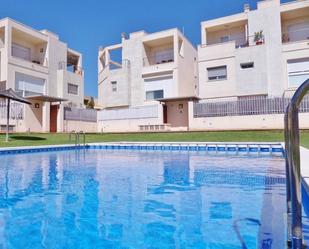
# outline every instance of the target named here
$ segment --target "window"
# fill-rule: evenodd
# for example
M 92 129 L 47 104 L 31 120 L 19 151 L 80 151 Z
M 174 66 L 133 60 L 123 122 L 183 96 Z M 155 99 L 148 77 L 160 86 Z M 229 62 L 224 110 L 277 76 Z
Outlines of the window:
M 111 82 L 112 88 L 112 92 L 117 92 L 117 81 L 113 81 Z
M 146 100 L 152 100 L 162 98 L 164 97 L 164 91 L 162 90 L 156 90 L 154 91 L 147 91 L 146 94 Z
M 209 81 L 222 80 L 227 79 L 227 67 L 225 66 L 221 66 L 219 67 L 207 68 L 208 75 L 208 79 Z
M 287 65 L 288 73 L 288 86 L 291 87 L 299 87 L 305 80 L 309 78 L 309 58 L 303 58 L 305 59 L 290 60 Z
M 241 69 L 247 69 L 255 67 L 254 66 L 254 62 L 250 62 L 246 63 L 241 63 L 240 65 Z
M 44 94 L 45 84 L 45 79 L 39 78 L 24 74 L 16 72 L 15 75 L 15 91 L 19 94 L 23 96 L 39 95 L 43 95 Z
M 69 83 L 68 84 L 68 92 L 69 94 L 78 95 L 78 85 L 73 84 Z

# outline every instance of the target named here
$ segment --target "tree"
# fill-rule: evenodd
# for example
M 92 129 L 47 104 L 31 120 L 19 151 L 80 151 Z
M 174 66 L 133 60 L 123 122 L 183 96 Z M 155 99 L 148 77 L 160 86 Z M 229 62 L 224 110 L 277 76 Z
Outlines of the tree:
M 94 109 L 95 103 L 93 98 L 92 96 L 89 102 L 88 100 L 87 107 L 89 109 Z

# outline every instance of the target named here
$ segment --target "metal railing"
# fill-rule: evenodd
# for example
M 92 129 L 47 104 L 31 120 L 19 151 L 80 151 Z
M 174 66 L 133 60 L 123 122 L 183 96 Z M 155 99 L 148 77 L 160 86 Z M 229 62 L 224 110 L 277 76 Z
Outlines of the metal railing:
M 83 75 L 84 71 L 82 67 L 73 65 L 69 65 L 64 61 L 60 61 L 58 64 L 58 70 L 63 70 L 79 75 Z
M 85 147 L 86 143 L 86 135 L 84 131 L 81 131 L 77 133 L 77 142 L 80 147 L 80 136 L 83 135 L 83 144 Z
M 36 56 L 30 56 L 29 58 L 25 58 L 15 54 L 12 54 L 12 57 L 15 58 L 25 61 L 30 62 L 34 64 L 36 64 L 44 67 L 48 67 L 48 60 L 47 58 L 43 58 Z
M 299 117 L 299 111 L 302 101 L 309 90 L 309 79 L 307 79 L 296 91 L 291 100 L 291 101 L 286 109 L 285 116 L 285 151 L 286 173 L 286 177 L 287 181 L 286 185 L 287 197 L 288 241 L 292 246 L 293 249 L 303 249 L 302 221 L 302 208 L 301 185 L 300 153 Z
M 309 40 L 309 28 L 302 28 L 304 29 L 293 30 L 286 32 L 282 34 L 282 43 L 286 43 L 293 42 Z
M 69 135 L 69 142 L 72 142 L 72 137 L 74 134 L 75 138 L 75 144 L 76 148 L 78 146 L 80 146 L 80 136 L 83 135 L 83 144 L 85 148 L 86 142 L 86 133 L 83 131 L 77 132 L 74 130 L 70 132 Z
M 97 110 L 93 109 L 86 109 L 69 107 L 65 107 L 64 110 L 64 120 L 76 121 L 93 122 L 97 122 Z
M 15 120 L 23 120 L 24 118 L 24 104 L 15 102 L 12 102 L 10 106 L 10 119 Z M 0 100 L 0 119 L 6 119 L 7 107 L 7 102 L 2 100 Z
M 283 114 L 287 106 L 291 99 L 289 98 L 277 97 L 279 98 L 272 98 L 265 96 L 253 96 L 249 97 L 241 97 L 236 99 L 216 100 L 208 100 L 205 102 L 194 103 L 194 118 L 209 117 L 239 116 L 252 115 L 275 114 Z M 305 96 L 300 106 L 300 112 L 309 112 L 309 96 Z
M 205 47 L 212 46 L 234 42 L 235 44 L 235 48 L 242 48 L 254 46 L 261 45 L 265 43 L 265 38 L 263 35 L 260 39 L 256 40 L 254 35 L 252 35 L 245 37 L 245 34 L 243 34 L 243 36 L 234 37 L 230 37 L 229 40 L 225 41 L 209 42 L 208 42 L 205 44 L 201 44 L 200 46 L 201 48 Z
M 157 54 L 150 56 L 148 56 L 143 58 L 143 65 L 144 67 L 147 66 L 162 64 L 174 62 L 174 51 L 172 50 L 168 50 L 168 51 Z

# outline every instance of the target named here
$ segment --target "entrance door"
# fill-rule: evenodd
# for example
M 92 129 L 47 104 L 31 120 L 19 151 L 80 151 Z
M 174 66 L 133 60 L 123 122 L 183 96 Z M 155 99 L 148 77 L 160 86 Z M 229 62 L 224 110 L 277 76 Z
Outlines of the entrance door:
M 163 123 L 166 124 L 167 122 L 167 106 L 165 105 L 163 105 Z
M 50 108 L 50 132 L 57 132 L 57 123 L 58 109 L 58 105 L 51 105 Z
M 167 123 L 171 125 L 171 127 L 179 127 L 183 128 L 188 127 L 189 120 L 188 117 L 188 102 L 186 101 L 172 101 L 166 103 L 167 109 Z

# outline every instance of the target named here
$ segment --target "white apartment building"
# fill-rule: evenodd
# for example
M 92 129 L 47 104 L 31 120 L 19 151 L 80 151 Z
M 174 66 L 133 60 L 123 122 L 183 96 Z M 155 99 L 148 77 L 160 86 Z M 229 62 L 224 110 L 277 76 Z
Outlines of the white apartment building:
M 243 13 L 206 21 L 201 23 L 201 44 L 198 48 L 199 78 L 199 94 L 201 98 L 245 97 L 253 95 L 260 95 L 276 97 L 289 96 L 309 75 L 309 0 L 297 1 L 280 4 L 280 0 L 265 0 L 257 3 L 257 9 L 251 11 L 249 6 L 245 6 Z M 262 30 L 262 35 L 258 35 Z
M 84 92 L 84 82 L 82 64 L 82 54 L 69 48 L 67 44 L 59 40 L 59 36 L 47 30 L 39 31 L 13 20 L 9 18 L 5 18 L 0 21 L 0 89 L 7 89 L 11 88 L 32 102 L 32 106 L 26 106 L 22 105 L 21 115 L 23 119 L 10 120 L 10 124 L 12 129 L 19 132 L 29 131 L 42 132 L 59 132 L 64 131 L 64 105 L 79 107 L 83 106 Z M 4 120 L 0 118 L 0 125 L 5 124 Z
M 127 38 L 125 34 L 122 34 L 122 40 L 120 44 L 100 48 L 98 56 L 98 104 L 104 108 L 98 115 L 98 131 L 107 132 L 162 130 L 177 129 L 184 130 L 188 130 L 188 100 L 195 99 L 198 91 L 197 70 L 197 53 L 195 48 L 177 28 L 149 34 L 143 31 L 132 33 Z
M 201 43 L 198 47 L 199 89 L 200 104 L 192 104 L 192 114 L 190 118 L 190 130 L 256 129 L 283 129 L 283 108 L 286 104 L 285 99 L 291 97 L 297 87 L 309 77 L 309 0 L 300 0 L 281 4 L 279 0 L 265 0 L 257 3 L 257 8 L 253 10 L 246 4 L 242 13 L 201 22 Z M 302 128 L 309 128 L 309 120 L 308 113 L 302 113 L 300 119 Z

